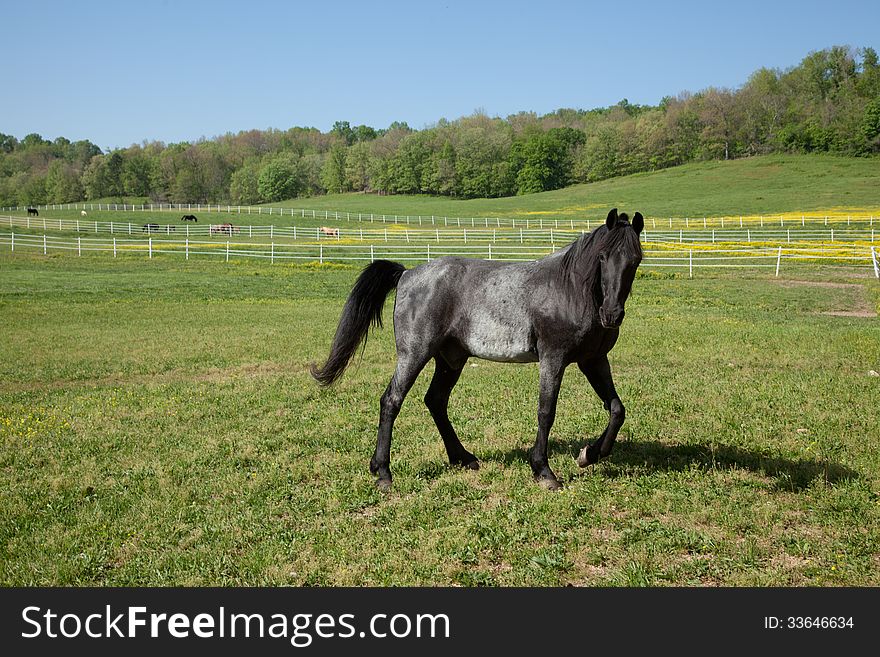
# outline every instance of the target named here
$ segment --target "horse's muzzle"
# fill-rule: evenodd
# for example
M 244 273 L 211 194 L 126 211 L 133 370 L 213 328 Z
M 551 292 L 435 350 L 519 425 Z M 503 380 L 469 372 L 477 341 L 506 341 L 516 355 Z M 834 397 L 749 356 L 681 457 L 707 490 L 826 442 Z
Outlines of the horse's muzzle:
M 604 307 L 600 307 L 599 312 L 599 320 L 602 327 L 608 329 L 620 328 L 625 315 L 623 308 L 614 309 L 610 311 L 606 311 Z

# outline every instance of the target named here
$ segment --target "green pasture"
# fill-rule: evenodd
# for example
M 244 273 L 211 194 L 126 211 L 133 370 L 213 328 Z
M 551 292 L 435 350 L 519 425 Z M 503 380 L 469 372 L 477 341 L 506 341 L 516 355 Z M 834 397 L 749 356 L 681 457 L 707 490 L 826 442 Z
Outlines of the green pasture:
M 401 411 L 392 448 L 393 492 L 378 492 L 366 467 L 375 441 L 378 401 L 394 366 L 389 302 L 385 329 L 372 334 L 362 358 L 333 389 L 320 390 L 308 375 L 308 364 L 324 357 L 357 268 L 160 257 L 148 259 L 2 252 L 0 257 L 0 550 L 0 585 L 576 585 L 649 586 L 684 585 L 880 585 L 880 381 L 880 287 L 868 269 L 794 268 L 776 280 L 771 272 L 701 273 L 699 279 L 647 270 L 637 280 L 611 364 L 628 416 L 611 460 L 582 471 L 573 462 L 578 449 L 603 429 L 607 415 L 576 367 L 566 373 L 551 443 L 551 463 L 566 487 L 551 494 L 534 484 L 524 455 L 535 437 L 538 367 L 470 361 L 450 403 L 450 415 L 465 445 L 482 460 L 479 472 L 452 469 L 423 402 L 432 367 L 422 374 Z
M 728 161 L 700 162 L 662 170 L 619 177 L 543 193 L 494 199 L 452 200 L 440 197 L 406 196 L 382 196 L 357 194 L 335 195 L 293 200 L 280 204 L 289 207 L 320 210 L 343 210 L 351 212 L 380 212 L 403 215 L 445 215 L 459 217 L 526 217 L 568 220 L 593 215 L 601 218 L 613 206 L 630 213 L 641 211 L 646 218 L 689 217 L 693 218 L 788 213 L 794 211 L 817 215 L 822 214 L 872 211 L 880 215 L 880 201 L 876 192 L 880 186 L 880 162 L 873 158 L 855 158 L 807 155 L 772 155 Z
M 500 218 L 549 224 L 602 219 L 613 206 L 630 213 L 641 211 L 648 221 L 691 218 L 691 224 L 703 218 L 743 218 L 752 223 L 759 223 L 760 216 L 786 214 L 788 223 L 799 221 L 802 214 L 817 223 L 828 214 L 844 220 L 849 216 L 863 224 L 869 216 L 880 217 L 880 162 L 875 158 L 858 158 L 823 155 L 770 155 L 727 161 L 700 162 L 657 171 L 624 176 L 589 184 L 576 185 L 550 192 L 494 199 L 457 200 L 446 197 L 349 194 L 300 198 L 269 204 L 274 208 L 314 211 L 316 216 L 267 214 L 268 206 L 259 214 L 226 210 L 228 203 L 220 203 L 221 211 L 180 211 L 112 213 L 119 221 L 178 223 L 182 214 L 194 212 L 201 222 L 263 225 L 274 224 L 317 226 L 372 216 L 375 225 L 383 214 L 387 224 L 396 216 L 422 217 L 425 222 L 431 217 L 470 218 Z M 50 218 L 78 218 L 80 211 L 48 210 L 40 212 Z M 102 199 L 93 203 L 148 203 L 148 198 Z M 85 220 L 107 220 L 110 213 L 94 210 Z M 684 221 L 673 222 L 675 228 L 683 227 Z

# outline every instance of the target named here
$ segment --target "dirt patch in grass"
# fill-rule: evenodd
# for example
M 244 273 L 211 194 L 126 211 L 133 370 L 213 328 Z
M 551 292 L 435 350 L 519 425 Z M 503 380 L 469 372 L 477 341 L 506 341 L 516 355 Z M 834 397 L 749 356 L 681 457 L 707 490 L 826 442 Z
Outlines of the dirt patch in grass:
M 827 311 L 819 313 L 820 315 L 843 317 L 855 317 L 868 318 L 877 317 L 877 313 L 868 308 L 850 311 Z
M 822 281 L 817 281 L 797 280 L 788 279 L 776 281 L 776 283 L 782 287 L 794 287 L 805 286 L 825 288 L 852 289 L 862 289 L 863 285 L 852 283 L 845 283 Z
M 788 280 L 783 280 L 776 283 L 782 287 L 812 287 L 853 291 L 855 299 L 855 305 L 851 309 L 845 310 L 821 311 L 815 314 L 827 316 L 865 318 L 877 317 L 877 313 L 866 297 L 863 285 L 855 283 L 845 283 L 822 281 Z

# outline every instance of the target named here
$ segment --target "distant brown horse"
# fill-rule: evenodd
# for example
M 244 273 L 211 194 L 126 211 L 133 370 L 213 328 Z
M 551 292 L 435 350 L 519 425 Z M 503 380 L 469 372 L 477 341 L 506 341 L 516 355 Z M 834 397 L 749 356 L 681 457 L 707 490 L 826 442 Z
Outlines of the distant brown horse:
M 226 223 L 218 225 L 210 225 L 210 234 L 222 234 L 231 235 L 234 233 L 239 233 L 241 228 L 236 227 L 229 223 Z

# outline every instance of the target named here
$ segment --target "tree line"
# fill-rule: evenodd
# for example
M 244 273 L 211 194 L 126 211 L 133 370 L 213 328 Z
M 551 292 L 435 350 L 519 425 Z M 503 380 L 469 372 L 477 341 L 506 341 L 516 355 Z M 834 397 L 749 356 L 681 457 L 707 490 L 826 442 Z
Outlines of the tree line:
M 541 116 L 528 111 L 501 118 L 479 113 L 416 130 L 399 121 L 382 130 L 338 120 L 328 132 L 306 127 L 246 131 L 188 143 L 145 142 L 105 153 L 90 141 L 47 140 L 34 133 L 20 139 L 0 133 L 0 206 L 59 203 L 102 198 L 145 197 L 157 202 L 257 204 L 313 195 L 354 191 L 390 194 L 432 194 L 461 198 L 496 197 L 545 191 L 637 172 L 650 171 L 701 160 L 728 159 L 771 153 L 832 153 L 866 157 L 880 153 L 880 64 L 873 48 L 835 47 L 810 53 L 798 65 L 787 70 L 761 68 L 736 90 L 715 88 L 663 98 L 657 106 L 631 104 L 625 99 L 610 107 L 589 110 L 563 109 Z

